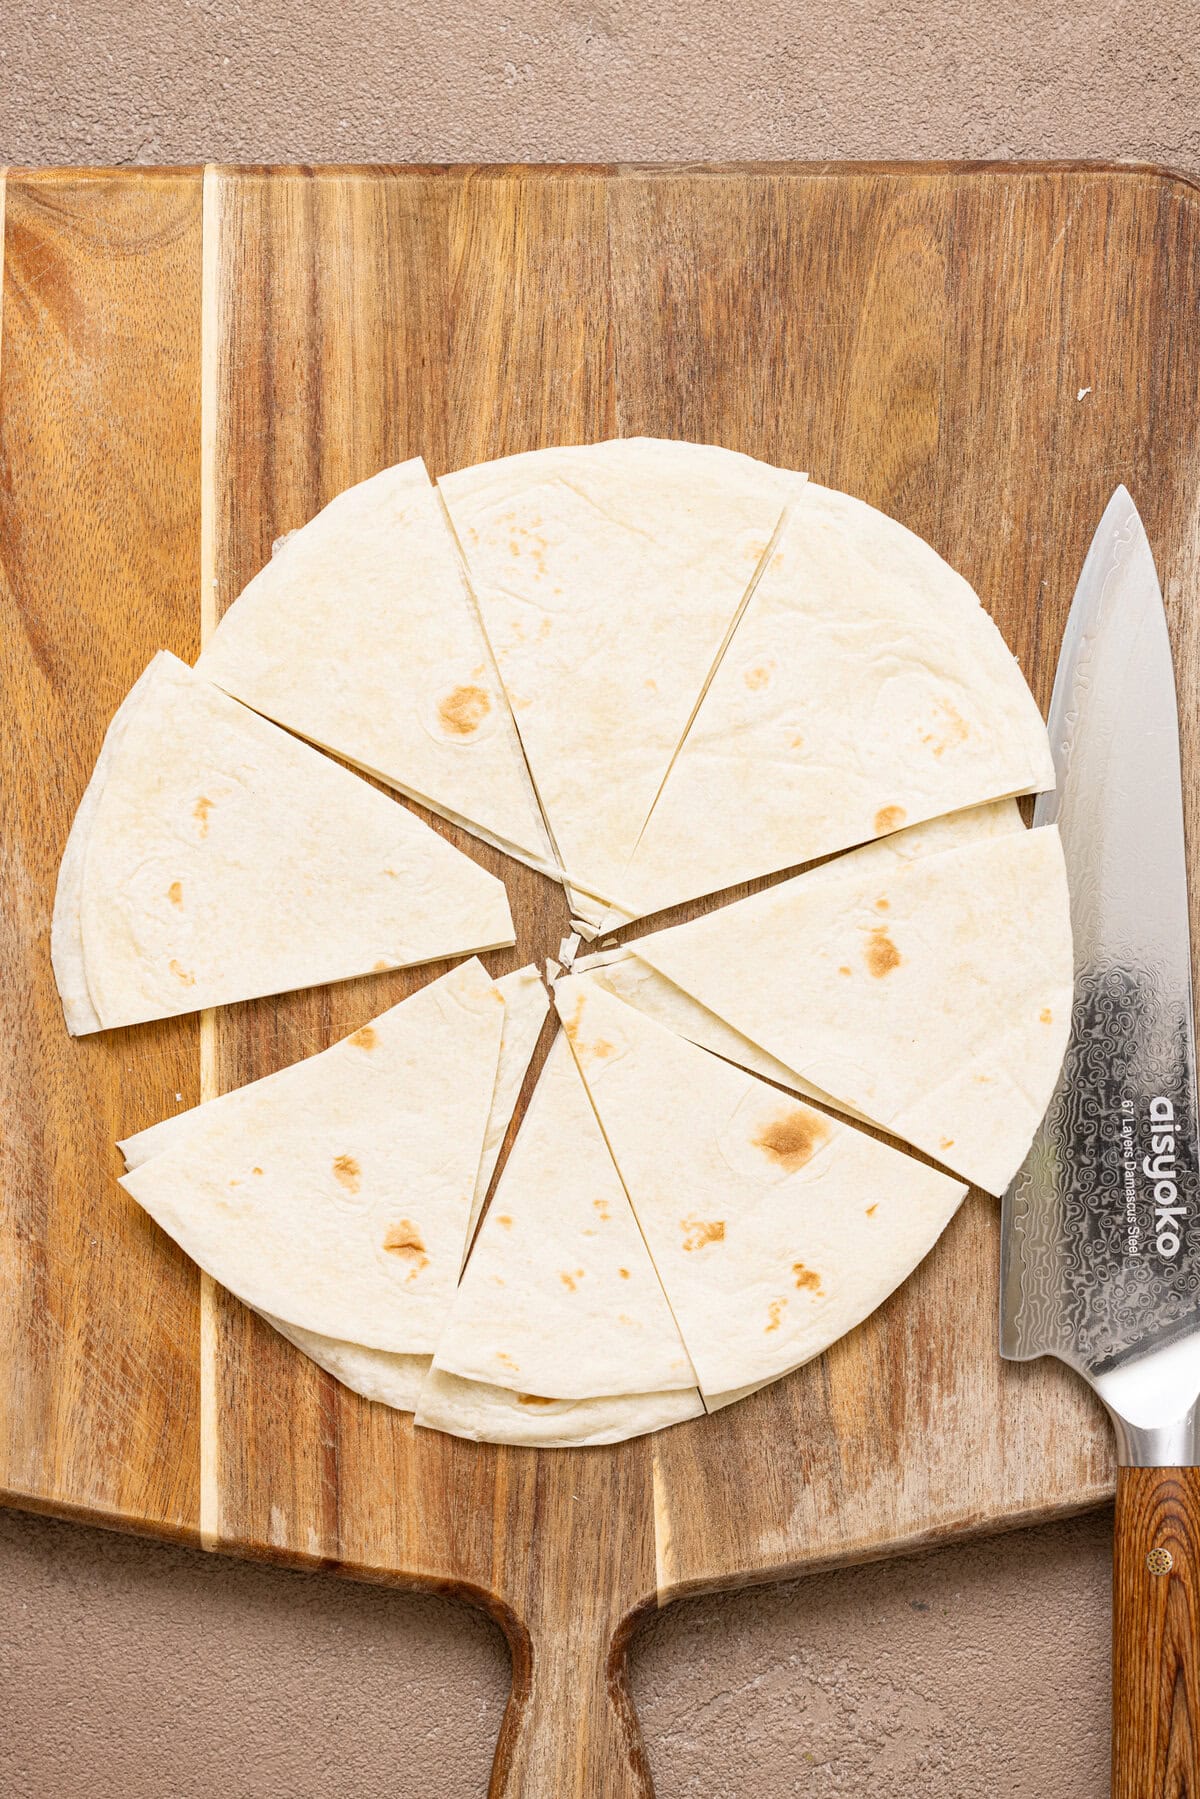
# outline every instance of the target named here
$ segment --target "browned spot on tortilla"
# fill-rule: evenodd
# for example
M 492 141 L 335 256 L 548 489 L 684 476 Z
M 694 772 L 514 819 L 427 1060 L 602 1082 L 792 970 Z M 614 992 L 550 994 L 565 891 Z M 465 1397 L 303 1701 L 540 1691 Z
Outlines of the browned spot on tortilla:
M 644 687 L 646 691 L 653 693 L 657 692 L 657 682 L 652 678 L 646 678 L 644 682 Z
M 365 1025 L 354 1032 L 350 1038 L 350 1042 L 357 1047 L 369 1051 L 377 1045 L 378 1037 L 376 1030 L 370 1025 Z
M 379 959 L 373 965 L 372 972 L 382 972 L 389 971 L 394 966 L 391 962 L 385 959 Z
M 552 1398 L 530 1394 L 517 1394 L 518 1404 L 529 1406 L 545 1406 L 552 1405 L 557 1402 Z
M 496 1359 L 514 1371 L 517 1371 L 518 1365 L 511 1357 L 504 1352 L 496 1352 Z
M 948 1149 L 954 1146 L 955 1140 L 944 1136 L 940 1140 L 940 1147 L 944 1150 Z
M 606 1059 L 614 1053 L 614 1045 L 606 1039 L 600 1038 L 587 1046 L 589 1053 L 598 1059 Z
M 902 825 L 906 817 L 906 811 L 904 807 L 897 805 L 889 805 L 878 810 L 875 816 L 874 823 L 875 835 L 882 835 L 892 832 Z
M 1048 1024 L 1052 1022 L 1052 1012 L 1050 1008 L 1046 1007 L 1041 1010 L 1040 1015 L 1040 1022 L 1044 1024 Z
M 182 906 L 183 901 L 182 884 L 178 879 L 169 886 L 167 895 L 170 902 L 177 907 Z
M 383 1240 L 383 1247 L 386 1252 L 395 1256 L 408 1265 L 408 1272 L 406 1278 L 410 1279 L 429 1264 L 423 1241 L 416 1227 L 408 1219 L 404 1219 L 389 1228 Z
M 753 1146 L 761 1150 L 773 1161 L 788 1172 L 796 1171 L 807 1163 L 820 1145 L 829 1138 L 829 1128 L 819 1114 L 799 1108 L 788 1108 L 763 1125 L 752 1141 Z
M 211 799 L 201 796 L 195 803 L 193 810 L 193 816 L 200 826 L 200 834 L 202 838 L 207 836 L 209 825 L 209 814 L 214 804 Z
M 991 1084 L 991 1077 L 985 1074 L 975 1074 L 974 1079 L 977 1084 Z
M 168 965 L 172 974 L 186 986 L 190 987 L 195 985 L 195 974 L 185 970 L 176 959 L 172 959 Z
M 866 959 L 869 972 L 877 979 L 882 979 L 901 964 L 902 959 L 898 950 L 889 937 L 885 926 L 880 925 L 872 928 L 866 952 Z
M 803 747 L 804 741 L 803 735 L 797 734 L 791 738 L 789 747 L 795 749 L 799 749 Z
M 602 1221 L 608 1221 L 611 1215 L 608 1203 L 605 1199 L 601 1198 L 593 1201 L 593 1206 Z
M 553 622 L 551 618 L 547 616 L 541 620 L 538 631 L 539 640 L 545 640 L 550 634 L 553 628 Z M 560 594 L 562 589 L 555 589 L 555 594 Z
M 875 902 L 876 909 L 880 911 L 886 911 L 890 909 L 890 903 L 886 896 L 881 895 Z
M 497 1215 L 497 1224 L 506 1229 L 512 1229 L 513 1221 L 511 1215 Z
M 262 1176 L 264 1171 L 261 1166 L 256 1165 L 252 1169 L 252 1173 L 256 1176 Z
M 851 975 L 852 971 L 850 967 L 846 965 L 840 965 L 838 971 L 839 975 L 847 977 Z
M 333 1161 L 333 1171 L 339 1184 L 350 1193 L 355 1194 L 361 1189 L 361 1171 L 358 1162 L 350 1155 L 340 1155 Z M 391 1246 L 385 1239 L 385 1247 Z
M 821 1278 L 818 1273 L 808 1268 L 801 1262 L 795 1262 L 792 1269 L 797 1289 L 816 1292 L 820 1292 L 821 1284 Z
M 571 1017 L 563 1021 L 565 1033 L 571 1045 L 576 1048 L 584 1008 L 585 996 L 581 992 L 577 997 L 574 1011 Z
M 560 1280 L 572 1293 L 576 1290 L 578 1281 L 584 1277 L 584 1271 L 581 1267 L 572 1272 L 560 1271 Z
M 440 702 L 438 713 L 443 727 L 452 734 L 461 737 L 470 736 L 476 731 L 491 711 L 491 698 L 484 689 L 473 685 L 458 686 Z
M 723 1241 L 725 1237 L 725 1224 L 723 1220 L 707 1221 L 697 1218 L 694 1215 L 681 1220 L 681 1227 L 684 1231 L 683 1250 L 691 1252 L 713 1243 Z
M 745 671 L 743 678 L 746 686 L 752 691 L 758 691 L 765 687 L 770 681 L 770 668 L 764 665 L 760 665 Z
M 869 1217 L 873 1216 L 877 1210 L 877 1203 L 866 1208 L 865 1215 Z
M 618 1269 L 619 1276 L 623 1279 L 631 1279 L 630 1272 L 627 1268 L 622 1267 Z
M 966 740 L 970 733 L 969 727 L 959 711 L 948 698 L 936 702 L 936 711 L 939 715 L 933 730 L 921 734 L 921 742 L 931 745 L 934 757 L 940 759 L 947 749 Z
M 768 1309 L 769 1321 L 765 1328 L 765 1334 L 778 1329 L 781 1321 L 782 1313 L 787 1303 L 787 1299 L 777 1299 L 771 1302 Z

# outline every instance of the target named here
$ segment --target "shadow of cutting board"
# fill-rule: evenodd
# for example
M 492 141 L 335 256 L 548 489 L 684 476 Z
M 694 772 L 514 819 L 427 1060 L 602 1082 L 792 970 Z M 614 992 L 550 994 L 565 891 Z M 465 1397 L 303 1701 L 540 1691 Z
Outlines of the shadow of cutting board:
M 108 718 L 155 648 L 188 657 L 280 536 L 350 483 L 420 451 L 434 472 L 542 444 L 643 433 L 716 441 L 797 468 L 882 506 L 924 535 L 975 583 L 1046 704 L 1065 611 L 1093 527 L 1118 480 L 1132 488 L 1160 564 L 1180 666 L 1186 752 L 1197 735 L 1196 468 L 1200 418 L 1200 206 L 1188 181 L 1147 169 L 837 167 L 10 172 L 6 184 L 0 355 L 0 1154 L 0 1488 L 10 1502 L 253 1556 L 467 1594 L 499 1616 L 514 1651 L 514 1679 L 492 1789 L 513 1799 L 648 1794 L 651 1784 L 624 1678 L 624 1645 L 639 1609 L 683 1594 L 884 1553 L 1099 1502 L 1112 1484 L 1108 1432 L 1093 1400 L 1056 1365 L 1004 1366 L 995 1353 L 998 1207 L 974 1194 L 924 1267 L 876 1316 L 813 1365 L 719 1416 L 612 1449 L 549 1453 L 479 1447 L 427 1432 L 341 1388 L 198 1273 L 117 1188 L 116 1137 L 329 1044 L 441 969 L 389 976 L 71 1043 L 50 980 L 48 930 L 58 857 Z M 558 888 L 505 863 L 522 939 L 492 972 L 556 951 L 568 917 Z

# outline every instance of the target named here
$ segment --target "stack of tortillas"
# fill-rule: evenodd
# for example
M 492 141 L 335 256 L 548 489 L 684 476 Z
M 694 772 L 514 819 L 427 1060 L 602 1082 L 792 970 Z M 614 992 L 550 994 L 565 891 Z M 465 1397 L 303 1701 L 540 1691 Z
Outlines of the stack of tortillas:
M 925 1256 L 971 1183 L 998 1194 L 1018 1168 L 1055 1082 L 1070 1019 L 1072 962 L 1065 874 L 1056 832 L 1025 830 L 1013 800 L 1054 780 L 1042 720 L 1014 660 L 969 586 L 920 539 L 863 503 L 730 451 L 676 442 L 628 440 L 516 455 L 431 482 L 420 459 L 383 471 L 289 534 L 222 621 L 193 670 L 160 653 L 114 716 L 65 849 L 51 943 L 69 1029 L 84 1033 L 514 943 L 504 885 L 345 762 L 566 885 L 579 931 L 588 937 L 754 880 L 761 891 L 551 969 L 561 1021 L 485 1213 L 484 1204 L 550 1002 L 535 967 L 493 980 L 474 956 L 321 1053 L 125 1140 L 126 1189 L 196 1261 L 341 1382 L 428 1425 L 483 1440 L 555 1446 L 611 1442 L 715 1410 L 806 1362 L 867 1315 Z

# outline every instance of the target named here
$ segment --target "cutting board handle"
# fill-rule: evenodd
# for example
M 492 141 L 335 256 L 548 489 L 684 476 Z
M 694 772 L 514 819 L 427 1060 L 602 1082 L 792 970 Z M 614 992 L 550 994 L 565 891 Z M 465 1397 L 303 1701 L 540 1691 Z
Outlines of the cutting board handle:
M 1113 1799 L 1200 1799 L 1200 1467 L 1157 1468 L 1121 1467 L 1118 1472 L 1114 1541 L 1113 1627 Z
M 512 1685 L 494 1760 L 489 1799 L 653 1799 L 653 1783 L 627 1679 L 627 1647 L 634 1623 L 632 1616 L 616 1628 L 581 1592 L 565 1618 L 544 1619 L 531 1629 L 513 1620 L 505 1620 L 513 1661 Z

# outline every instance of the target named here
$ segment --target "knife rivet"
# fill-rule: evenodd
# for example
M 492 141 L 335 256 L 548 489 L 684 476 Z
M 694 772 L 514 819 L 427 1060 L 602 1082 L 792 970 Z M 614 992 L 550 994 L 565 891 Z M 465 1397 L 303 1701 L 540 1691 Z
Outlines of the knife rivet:
M 1161 1576 L 1170 1572 L 1173 1566 L 1173 1557 L 1170 1551 L 1165 1548 L 1157 1547 L 1148 1552 L 1146 1556 L 1146 1566 L 1150 1573 L 1157 1576 Z

